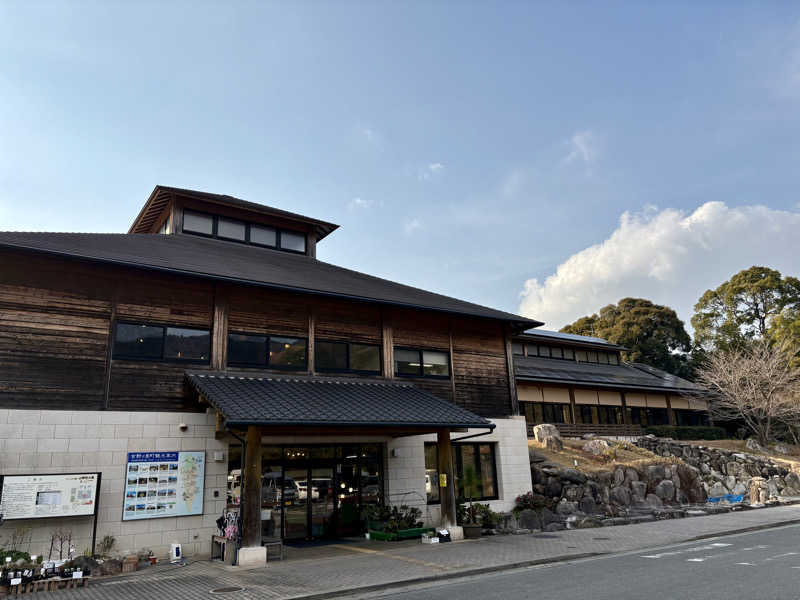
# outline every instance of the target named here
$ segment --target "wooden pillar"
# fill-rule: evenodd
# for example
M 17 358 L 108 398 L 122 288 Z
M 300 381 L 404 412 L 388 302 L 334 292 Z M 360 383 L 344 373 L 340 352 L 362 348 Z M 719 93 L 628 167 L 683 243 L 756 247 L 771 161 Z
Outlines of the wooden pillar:
M 630 416 L 628 415 L 626 397 L 624 391 L 620 391 L 621 401 L 622 405 L 623 423 L 626 425 L 630 425 Z
M 227 359 L 228 325 L 229 304 L 227 290 L 222 284 L 215 284 L 214 291 L 213 321 L 212 326 L 211 368 L 215 370 L 225 370 L 227 366 Z
M 572 415 L 572 420 L 573 424 L 578 424 L 576 404 L 575 399 L 574 388 L 570 387 L 568 389 L 570 401 L 570 408 Z
M 666 394 L 665 397 L 666 397 L 667 409 L 668 419 L 669 425 L 674 426 L 676 425 L 676 418 L 673 410 L 671 406 L 671 402 L 669 394 Z
M 441 527 L 445 528 L 457 525 L 456 516 L 456 505 L 455 482 L 452 459 L 450 433 L 450 429 L 442 429 L 437 432 L 438 458 L 438 463 L 440 478 L 440 493 Z
M 508 377 L 508 385 L 511 402 L 511 415 L 521 415 L 516 385 L 515 372 L 513 360 L 513 346 L 512 339 L 509 327 L 505 327 L 504 336 L 507 373 Z
M 382 332 L 382 359 L 383 377 L 387 379 L 394 379 L 394 352 L 393 329 L 390 310 L 384 306 L 381 310 Z
M 258 426 L 249 426 L 246 435 L 245 462 L 243 480 L 241 505 L 242 515 L 242 547 L 261 547 L 261 490 L 262 484 L 261 459 L 262 455 L 261 440 L 261 432 Z
M 309 304 L 308 315 L 307 365 L 309 375 L 314 375 L 316 369 L 315 364 L 315 339 L 316 313 L 313 304 Z

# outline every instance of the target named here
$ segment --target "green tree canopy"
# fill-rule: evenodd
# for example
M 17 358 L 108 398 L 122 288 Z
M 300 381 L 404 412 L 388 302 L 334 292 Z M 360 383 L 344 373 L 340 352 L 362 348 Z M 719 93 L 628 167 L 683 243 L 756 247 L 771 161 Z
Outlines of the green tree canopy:
M 753 266 L 738 273 L 715 289 L 706 291 L 694 307 L 695 314 L 690 320 L 695 330 L 695 342 L 706 349 L 728 349 L 742 347 L 753 339 L 770 339 L 771 332 L 785 337 L 791 334 L 793 323 L 800 309 L 800 280 L 794 277 L 783 277 L 779 271 L 759 266 Z
M 644 363 L 680 376 L 690 376 L 691 368 L 687 354 L 691 349 L 691 341 L 682 321 L 678 317 L 675 311 L 668 307 L 655 304 L 647 299 L 633 298 L 623 298 L 616 305 L 612 304 L 600 309 L 599 314 L 583 317 L 573 323 L 562 328 L 561 332 L 583 335 L 592 335 L 601 337 L 613 343 L 624 346 L 630 350 L 622 354 L 626 361 Z

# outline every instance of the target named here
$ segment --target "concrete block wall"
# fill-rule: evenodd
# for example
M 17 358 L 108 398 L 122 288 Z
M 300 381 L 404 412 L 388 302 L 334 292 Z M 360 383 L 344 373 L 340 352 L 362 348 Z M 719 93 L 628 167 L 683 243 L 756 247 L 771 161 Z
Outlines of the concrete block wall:
M 212 535 L 216 532 L 215 520 L 223 513 L 226 500 L 228 460 L 228 441 L 215 439 L 215 416 L 211 413 L 27 410 L 0 409 L 0 475 L 102 472 L 97 532 L 98 544 L 106 534 L 116 537 L 115 550 L 123 552 L 149 548 L 158 556 L 167 556 L 171 543 L 181 543 L 186 557 L 210 555 Z M 206 451 L 203 515 L 122 521 L 127 453 L 134 451 Z M 0 527 L 0 547 L 20 526 L 31 528 L 30 553 L 48 556 L 52 532 L 59 528 L 72 531 L 76 553 L 91 547 L 92 517 L 61 518 L 8 521 Z M 213 461 L 213 451 L 223 451 L 223 461 Z M 182 422 L 188 426 L 185 432 L 179 429 Z
M 496 419 L 492 421 L 496 426 L 492 433 L 464 441 L 496 443 L 497 476 L 499 489 L 498 500 L 488 501 L 492 509 L 498 512 L 505 512 L 513 509 L 518 495 L 531 491 L 532 486 L 525 419 L 521 415 L 504 419 Z M 426 525 L 434 526 L 439 524 L 440 510 L 438 505 L 427 505 L 425 489 L 425 469 L 424 442 L 436 442 L 436 435 L 426 435 L 393 439 L 388 444 L 386 478 L 387 501 L 392 504 L 404 504 L 421 508 Z M 482 430 L 469 430 L 467 433 L 451 433 L 451 439 L 482 432 Z

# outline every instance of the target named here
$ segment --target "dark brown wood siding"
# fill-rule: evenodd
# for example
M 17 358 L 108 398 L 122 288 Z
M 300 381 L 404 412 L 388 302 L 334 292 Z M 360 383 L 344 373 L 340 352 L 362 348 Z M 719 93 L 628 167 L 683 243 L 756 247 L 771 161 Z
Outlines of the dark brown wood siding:
M 19 253 L 4 251 L 0 254 L 0 408 L 49 408 L 100 409 L 104 401 L 104 380 L 108 331 L 110 319 L 110 296 L 108 282 L 104 280 L 102 271 L 85 265 L 70 264 L 68 269 L 63 262 Z
M 212 329 L 214 316 L 215 288 L 211 282 L 144 271 L 0 250 L 0 360 L 3 366 L 0 381 L 0 407 L 10 407 L 131 410 L 197 410 L 201 408 L 185 392 L 183 371 L 208 366 L 113 359 L 106 371 L 112 309 L 117 319 Z M 341 300 L 228 284 L 221 295 L 228 307 L 217 315 L 228 314 L 228 331 L 308 337 L 311 322 L 317 338 L 381 344 L 384 325 L 390 326 L 392 345 L 452 351 L 452 380 L 413 378 L 407 380 L 433 394 L 487 417 L 507 416 L 512 412 L 502 325 L 495 321 L 452 317 L 440 313 L 383 307 L 363 302 Z
M 472 319 L 453 319 L 453 363 L 456 403 L 477 414 L 489 417 L 500 417 L 512 414 L 512 408 L 502 324 L 495 322 Z

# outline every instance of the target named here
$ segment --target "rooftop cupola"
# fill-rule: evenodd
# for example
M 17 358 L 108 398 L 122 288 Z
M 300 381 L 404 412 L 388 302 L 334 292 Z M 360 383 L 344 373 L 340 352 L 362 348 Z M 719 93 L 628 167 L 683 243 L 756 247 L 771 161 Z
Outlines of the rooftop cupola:
M 338 225 L 226 195 L 157 185 L 129 229 L 129 233 L 198 235 L 215 239 L 302 254 L 315 257 L 317 243 L 336 229 Z

